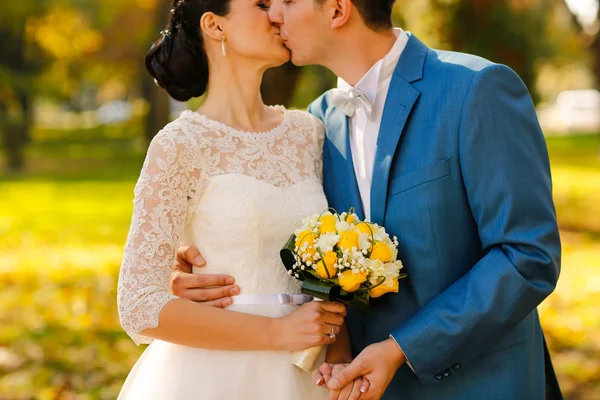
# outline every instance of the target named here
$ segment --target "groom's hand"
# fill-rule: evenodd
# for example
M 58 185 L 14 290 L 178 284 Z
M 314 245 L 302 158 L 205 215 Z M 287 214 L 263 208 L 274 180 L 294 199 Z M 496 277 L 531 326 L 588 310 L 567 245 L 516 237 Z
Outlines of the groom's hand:
M 200 252 L 196 247 L 190 246 L 178 248 L 176 259 L 173 265 L 170 284 L 172 293 L 176 296 L 208 305 L 222 308 L 231 305 L 232 302 L 230 297 L 239 294 L 240 290 L 239 286 L 234 285 L 235 281 L 233 277 L 228 275 L 196 274 L 192 274 L 192 267 L 203 267 L 206 263 Z
M 332 391 L 338 390 L 353 382 L 357 378 L 361 376 L 369 382 L 370 387 L 366 392 L 361 395 L 360 399 L 365 400 L 380 399 L 384 393 L 396 372 L 406 361 L 406 357 L 394 340 L 390 338 L 382 342 L 376 343 L 367 347 L 354 359 L 352 363 L 338 372 L 334 372 L 332 377 L 327 384 L 328 388 Z

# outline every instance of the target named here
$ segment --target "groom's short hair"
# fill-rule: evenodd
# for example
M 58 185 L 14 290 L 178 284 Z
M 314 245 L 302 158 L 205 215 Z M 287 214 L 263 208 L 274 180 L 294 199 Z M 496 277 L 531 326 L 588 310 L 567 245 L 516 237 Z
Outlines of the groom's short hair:
M 366 26 L 372 30 L 378 32 L 393 28 L 392 19 L 392 9 L 396 0 L 351 0 L 351 1 L 357 9 Z M 323 4 L 325 0 L 313 0 L 317 4 Z

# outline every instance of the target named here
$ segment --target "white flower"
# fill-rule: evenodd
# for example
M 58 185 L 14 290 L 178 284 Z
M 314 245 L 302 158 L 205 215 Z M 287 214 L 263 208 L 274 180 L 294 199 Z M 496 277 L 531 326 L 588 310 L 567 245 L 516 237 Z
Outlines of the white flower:
M 389 236 L 386 231 L 384 227 L 381 227 L 377 225 L 375 225 L 374 228 L 374 238 L 378 241 L 384 241 L 385 239 L 389 240 Z
M 318 214 L 314 214 L 307 217 L 302 221 L 301 225 L 302 226 L 293 232 L 297 235 L 298 235 L 302 232 L 307 231 L 314 231 L 317 227 L 317 225 L 319 221 L 319 216 Z
M 337 230 L 339 234 L 341 234 L 345 232 L 354 230 L 355 229 L 355 225 L 347 222 L 345 220 L 341 220 L 336 223 L 336 230 Z
M 317 239 L 317 245 L 319 249 L 320 249 L 322 253 L 325 253 L 329 251 L 332 251 L 334 246 L 336 245 L 340 238 L 340 236 L 334 233 L 326 233 L 322 235 Z
M 358 238 L 359 248 L 360 249 L 362 253 L 366 255 L 368 250 L 371 248 L 370 235 L 366 233 L 360 233 Z
M 367 258 L 366 262 L 366 266 L 371 273 L 370 276 L 373 277 L 377 278 L 384 275 L 385 271 L 385 267 L 384 263 L 380 260 L 376 259 L 372 260 Z
M 400 260 L 396 260 L 386 264 L 386 268 L 394 268 L 394 272 L 395 270 L 398 275 L 400 273 L 398 272 L 404 268 L 403 264 Z
M 376 277 L 374 276 L 369 279 L 372 284 L 377 284 L 380 280 L 383 275 L 386 279 L 384 284 L 390 287 L 392 286 L 393 279 L 398 278 L 400 271 L 403 267 L 401 261 L 392 261 L 394 262 L 389 262 L 383 265 L 383 268 L 379 271 L 379 275 Z

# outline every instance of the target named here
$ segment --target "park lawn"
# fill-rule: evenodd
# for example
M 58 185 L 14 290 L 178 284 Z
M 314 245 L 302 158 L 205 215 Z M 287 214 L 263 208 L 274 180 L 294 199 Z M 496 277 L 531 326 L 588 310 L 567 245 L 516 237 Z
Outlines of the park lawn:
M 127 372 L 144 349 L 136 347 L 120 328 L 115 302 L 118 271 L 131 213 L 133 188 L 143 157 L 143 147 L 134 139 L 88 140 L 34 144 L 29 151 L 31 162 L 26 174 L 0 180 L 0 370 L 0 398 L 40 398 L 115 399 Z M 600 138 L 591 135 L 579 137 L 557 137 L 548 139 L 553 171 L 554 191 L 563 242 L 563 270 L 557 289 L 539 308 L 563 389 L 570 399 L 600 398 L 600 307 L 600 217 Z

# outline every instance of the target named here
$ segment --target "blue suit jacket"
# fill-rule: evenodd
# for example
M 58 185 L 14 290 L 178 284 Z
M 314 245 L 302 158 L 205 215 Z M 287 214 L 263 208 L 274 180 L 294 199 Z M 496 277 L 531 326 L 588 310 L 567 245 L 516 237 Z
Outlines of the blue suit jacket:
M 369 344 L 384 340 L 391 334 L 403 349 L 414 370 L 406 365 L 399 369 L 385 394 L 386 399 L 543 399 L 545 395 L 543 337 L 536 308 L 555 288 L 560 268 L 560 242 L 552 196 L 549 163 L 546 146 L 530 96 L 522 81 L 511 69 L 472 55 L 429 49 L 412 34 L 393 75 L 382 119 L 372 180 L 371 217 L 399 239 L 399 255 L 410 278 L 401 281 L 399 293 L 386 295 L 373 301 L 373 313 L 370 317 L 352 311 L 347 318 L 354 356 Z M 364 218 L 354 171 L 348 133 L 348 118 L 331 104 L 331 94 L 327 92 L 309 106 L 309 111 L 325 123 L 327 135 L 324 145 L 324 187 L 330 206 L 342 212 L 354 206 Z

